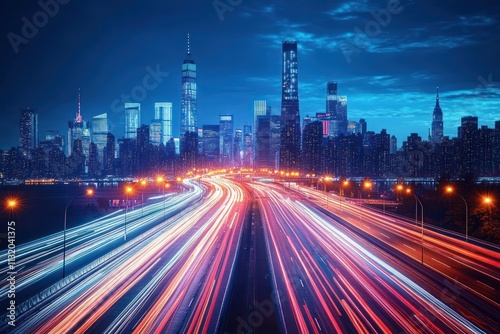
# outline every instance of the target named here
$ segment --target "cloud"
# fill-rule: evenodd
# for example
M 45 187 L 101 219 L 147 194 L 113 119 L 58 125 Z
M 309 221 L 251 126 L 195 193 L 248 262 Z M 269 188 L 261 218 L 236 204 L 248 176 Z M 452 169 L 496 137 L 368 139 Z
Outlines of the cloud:
M 476 27 L 481 26 L 479 27 L 496 25 L 496 21 L 494 18 L 485 16 L 473 15 L 475 16 L 460 16 L 458 22 L 455 22 L 449 25 L 449 28 L 452 28 L 456 26 L 471 27 Z
M 298 42 L 298 47 L 301 54 L 306 54 L 310 52 L 315 52 L 315 51 L 328 49 L 329 50 L 338 50 L 338 43 L 337 39 L 333 36 L 321 36 L 311 32 L 294 30 L 283 31 L 281 34 L 262 34 L 257 36 L 266 41 L 270 41 L 273 48 L 278 46 L 281 47 L 283 41 L 288 40 L 293 40 Z
M 370 8 L 367 0 L 361 1 L 354 1 L 346 2 L 331 10 L 326 13 L 334 19 L 337 20 L 352 20 L 356 19 L 360 16 L 355 14 L 370 12 Z

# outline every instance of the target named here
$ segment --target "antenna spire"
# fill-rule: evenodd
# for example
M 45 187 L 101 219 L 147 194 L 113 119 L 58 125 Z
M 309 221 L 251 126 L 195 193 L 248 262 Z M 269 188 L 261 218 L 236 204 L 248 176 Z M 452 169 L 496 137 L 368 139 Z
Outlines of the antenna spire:
M 436 98 L 436 108 L 440 107 L 439 104 L 439 87 L 437 87 Z
M 80 123 L 81 121 L 82 123 L 81 108 L 81 92 L 79 87 L 78 92 L 78 109 L 77 113 L 76 122 Z
M 189 57 L 190 53 L 190 35 L 188 32 L 187 37 L 187 54 Z

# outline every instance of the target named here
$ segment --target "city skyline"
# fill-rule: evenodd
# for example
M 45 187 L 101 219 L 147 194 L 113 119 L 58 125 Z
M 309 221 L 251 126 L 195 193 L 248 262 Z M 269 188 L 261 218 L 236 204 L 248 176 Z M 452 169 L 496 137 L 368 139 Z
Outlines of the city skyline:
M 10 4 L 9 17 L 1 24 L 5 37 L 1 53 L 6 55 L 2 66 L 2 98 L 3 102 L 0 149 L 6 150 L 19 144 L 19 110 L 29 107 L 38 111 L 40 137 L 48 130 L 57 130 L 65 136 L 65 123 L 77 110 L 75 92 L 82 87 L 82 114 L 86 121 L 106 112 L 110 115 L 109 130 L 119 138 L 123 138 L 124 111 L 117 111 L 121 94 L 131 94 L 150 75 L 145 98 L 141 102 L 142 118 L 147 125 L 153 117 L 155 101 L 173 101 L 173 136 L 179 136 L 181 64 L 185 57 L 186 34 L 190 33 L 198 70 L 198 126 L 216 123 L 219 114 L 233 114 L 237 130 L 253 123 L 253 100 L 266 100 L 274 114 L 279 114 L 281 84 L 279 56 L 282 40 L 297 40 L 299 49 L 299 86 L 301 105 L 301 118 L 325 111 L 326 83 L 336 81 L 349 98 L 348 120 L 366 119 L 369 131 L 385 130 L 398 138 L 398 146 L 413 132 L 427 139 L 435 103 L 435 88 L 439 86 L 445 136 L 455 137 L 462 116 L 478 116 L 481 125 L 492 127 L 498 116 L 500 72 L 494 61 L 500 53 L 495 27 L 499 16 L 499 5 L 484 1 L 479 4 L 454 3 L 454 8 L 421 2 L 401 1 L 380 5 L 369 1 L 325 4 L 315 1 L 305 6 L 297 2 L 245 3 L 222 10 L 211 3 L 185 4 L 163 4 L 150 0 L 148 8 L 134 2 L 111 21 L 121 29 L 111 29 L 104 24 L 114 8 L 112 4 L 65 4 L 26 42 L 13 45 L 12 34 L 22 35 L 23 24 L 44 9 L 37 4 L 30 7 Z M 122 25 L 133 14 L 141 24 Z M 173 19 L 160 21 L 160 13 L 164 13 Z M 356 35 L 360 31 L 366 35 Z

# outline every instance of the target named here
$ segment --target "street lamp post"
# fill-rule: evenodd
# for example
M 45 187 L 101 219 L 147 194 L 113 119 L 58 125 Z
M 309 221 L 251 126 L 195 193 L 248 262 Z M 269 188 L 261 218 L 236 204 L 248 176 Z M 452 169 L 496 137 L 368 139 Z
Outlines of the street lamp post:
M 147 185 L 147 181 L 145 180 L 141 180 L 140 185 L 141 183 L 141 197 L 142 195 L 141 202 L 141 212 L 143 216 L 144 214 L 144 187 Z
M 64 279 L 65 277 L 65 265 L 66 259 L 65 261 L 66 255 L 66 239 L 67 219 L 67 211 L 70 204 L 76 197 L 79 197 L 83 195 L 79 195 L 79 196 L 72 197 L 68 202 L 65 208 L 64 214 L 63 235 L 63 253 L 62 274 Z M 94 191 L 93 189 L 87 189 L 86 194 L 86 195 L 91 196 L 93 195 Z
M 418 201 L 421 207 L 421 263 L 424 264 L 424 208 L 422 203 L 420 199 L 414 194 L 415 199 Z
M 465 211 L 466 209 L 465 216 L 465 238 L 467 243 L 468 241 L 468 205 L 464 197 L 460 194 L 454 191 L 453 187 L 450 186 L 446 188 L 446 192 L 449 193 L 454 193 L 457 195 L 464 201 L 465 205 Z
M 164 218 L 166 214 L 166 208 L 165 199 L 164 197 L 163 200 L 163 214 Z M 166 194 L 165 193 L 165 189 L 169 189 L 170 188 L 170 184 L 169 183 L 165 183 L 164 187 L 163 188 L 163 194 Z M 166 196 L 164 195 L 163 195 L 163 197 Z
M 415 198 L 416 208 L 416 224 L 418 227 L 418 217 L 417 212 L 418 204 L 420 204 L 421 210 L 421 263 L 424 264 L 424 209 L 423 205 L 421 201 L 416 194 L 413 194 L 414 198 Z M 407 189 L 407 193 L 411 193 L 411 189 Z
M 359 213 L 359 222 L 361 226 L 362 219 L 361 217 L 363 209 L 363 202 L 362 193 L 364 188 L 369 189 L 371 189 L 372 185 L 373 185 L 371 181 L 365 181 L 362 183 L 360 183 L 360 188 L 358 192 L 360 201 L 359 204 L 360 208 Z
M 166 181 L 165 180 L 162 176 L 158 176 L 156 180 L 158 184 L 162 187 L 162 192 L 163 210 L 163 215 L 165 215 L 165 197 L 164 199 L 165 193 L 165 184 L 162 184 Z
M 124 217 L 124 241 L 126 241 L 127 237 L 127 217 L 129 197 L 128 197 L 129 195 L 132 191 L 133 190 L 132 187 L 128 186 L 126 189 L 126 209 Z
M 324 184 L 326 200 L 326 207 L 328 210 L 329 203 L 328 199 L 328 195 L 327 182 L 328 182 L 332 179 L 329 177 L 325 177 L 324 180 L 323 184 Z
M 342 192 L 344 195 L 345 198 L 345 188 L 349 185 L 349 181 L 348 180 L 344 180 L 344 181 L 340 183 L 339 194 L 339 207 L 341 211 L 342 209 Z

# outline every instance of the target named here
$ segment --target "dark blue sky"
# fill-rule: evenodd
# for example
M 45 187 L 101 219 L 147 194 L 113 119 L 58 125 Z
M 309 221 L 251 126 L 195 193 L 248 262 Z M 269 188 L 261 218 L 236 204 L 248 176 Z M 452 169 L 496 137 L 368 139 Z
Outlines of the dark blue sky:
M 299 1 L 220 0 L 218 13 L 213 0 L 159 1 L 63 1 L 54 17 L 39 15 L 42 8 L 37 1 L 7 0 L 3 5 L 1 17 L 0 113 L 0 149 L 6 149 L 19 144 L 19 109 L 29 107 L 39 110 L 40 138 L 44 138 L 46 130 L 55 129 L 66 137 L 67 123 L 76 113 L 78 87 L 82 92 L 82 116 L 87 120 L 106 111 L 111 119 L 111 130 L 119 139 L 123 134 L 123 115 L 112 106 L 115 100 L 141 86 L 149 68 L 161 70 L 160 83 L 140 99 L 143 123 L 150 124 L 155 101 L 168 101 L 174 104 L 174 135 L 179 135 L 181 65 L 186 55 L 186 34 L 191 33 L 192 55 L 198 66 L 198 124 L 216 124 L 220 113 L 234 113 L 237 127 L 252 123 L 253 99 L 267 99 L 275 114 L 279 114 L 281 93 L 281 41 L 291 39 L 299 42 L 299 93 L 301 117 L 324 111 L 327 81 L 338 81 L 340 95 L 348 95 L 348 118 L 352 120 L 367 119 L 369 129 L 378 132 L 383 128 L 398 137 L 398 146 L 413 131 L 427 138 L 435 102 L 436 85 L 440 86 L 445 135 L 455 136 L 462 115 L 477 115 L 481 125 L 493 126 L 494 120 L 500 120 L 500 2 L 492 0 L 460 1 L 402 0 L 398 3 L 394 1 Z M 15 49 L 8 36 L 23 35 L 23 17 L 33 24 L 34 16 L 41 27 Z

